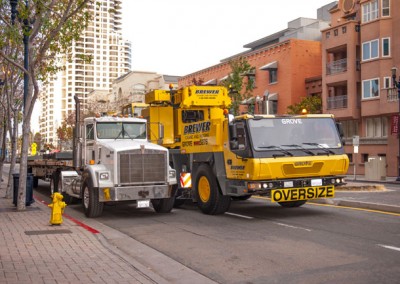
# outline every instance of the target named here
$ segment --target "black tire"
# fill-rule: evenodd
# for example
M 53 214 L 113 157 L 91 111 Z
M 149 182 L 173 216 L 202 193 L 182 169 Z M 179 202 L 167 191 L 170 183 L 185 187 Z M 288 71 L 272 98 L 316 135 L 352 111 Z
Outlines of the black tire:
M 299 207 L 303 205 L 308 201 L 306 200 L 301 200 L 297 201 L 282 202 L 278 202 L 278 204 L 279 204 L 283 207 L 288 208 L 292 208 Z
M 245 195 L 243 196 L 232 196 L 232 200 L 237 201 L 242 201 L 247 200 L 253 195 Z
M 83 185 L 82 189 L 82 203 L 85 215 L 90 218 L 93 218 L 98 217 L 102 214 L 104 206 L 104 203 L 100 202 L 99 201 L 99 195 L 98 191 L 93 188 L 91 180 L 86 180 Z
M 55 173 L 54 171 L 51 177 L 50 184 L 50 188 L 51 194 L 56 193 L 54 192 L 59 192 L 59 186 L 60 176 L 59 172 L 56 171 Z
M 68 205 L 69 204 L 73 204 L 77 202 L 77 198 L 74 197 L 64 192 L 63 194 L 65 203 Z
M 154 209 L 157 213 L 170 213 L 175 203 L 175 199 L 177 187 L 171 186 L 170 187 L 171 192 L 171 196 L 170 198 L 156 199 L 152 199 L 151 202 Z
M 151 200 L 152 205 L 154 209 L 157 213 L 170 213 L 174 205 L 175 198 L 173 197 L 169 198 L 159 199 L 155 199 Z
M 196 176 L 195 184 L 195 193 L 196 197 L 197 205 L 203 213 L 211 215 L 223 214 L 229 209 L 231 201 L 231 196 L 225 196 L 220 192 L 216 178 L 211 169 L 207 164 L 203 164 L 199 166 Z

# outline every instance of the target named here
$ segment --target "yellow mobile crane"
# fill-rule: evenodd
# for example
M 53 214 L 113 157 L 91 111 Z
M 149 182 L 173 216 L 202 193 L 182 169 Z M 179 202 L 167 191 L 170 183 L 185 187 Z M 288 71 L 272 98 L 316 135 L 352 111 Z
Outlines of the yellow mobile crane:
M 186 198 L 192 198 L 204 214 L 221 214 L 228 210 L 232 199 L 244 200 L 254 195 L 269 196 L 272 202 L 277 202 L 284 207 L 298 207 L 313 199 L 334 197 L 336 186 L 344 184 L 344 176 L 348 170 L 349 160 L 344 151 L 342 139 L 343 132 L 341 127 L 331 114 L 283 116 L 273 115 L 254 115 L 246 114 L 235 117 L 227 113 L 231 102 L 227 89 L 219 86 L 191 86 L 176 90 L 155 90 L 146 94 L 145 99 L 149 107 L 143 110 L 142 114 L 148 121 L 148 133 L 150 141 L 154 141 L 169 149 L 171 166 L 177 171 L 177 176 L 181 179 L 177 189 L 176 205 Z

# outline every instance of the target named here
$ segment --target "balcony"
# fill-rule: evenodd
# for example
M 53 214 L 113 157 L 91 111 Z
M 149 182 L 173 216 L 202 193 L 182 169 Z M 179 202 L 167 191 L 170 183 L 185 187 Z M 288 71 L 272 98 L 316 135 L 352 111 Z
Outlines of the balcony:
M 386 88 L 387 94 L 387 102 L 398 102 L 399 98 L 398 96 L 398 92 L 396 88 L 388 88 L 387 90 Z
M 347 71 L 347 58 L 342 58 L 344 59 L 337 60 L 326 64 L 326 74 L 329 75 L 345 72 Z
M 346 95 L 339 95 L 341 96 L 336 96 L 328 97 L 327 100 L 327 109 L 334 109 L 347 108 L 348 96 Z

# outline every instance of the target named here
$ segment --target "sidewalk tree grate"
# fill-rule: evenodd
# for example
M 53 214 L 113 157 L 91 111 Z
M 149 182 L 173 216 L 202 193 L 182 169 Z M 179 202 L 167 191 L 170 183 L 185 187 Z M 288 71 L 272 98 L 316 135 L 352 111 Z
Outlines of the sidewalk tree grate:
M 72 233 L 72 231 L 64 229 L 59 229 L 61 230 L 48 230 L 30 231 L 25 231 L 25 234 L 28 235 L 39 235 L 56 234 L 68 234 Z

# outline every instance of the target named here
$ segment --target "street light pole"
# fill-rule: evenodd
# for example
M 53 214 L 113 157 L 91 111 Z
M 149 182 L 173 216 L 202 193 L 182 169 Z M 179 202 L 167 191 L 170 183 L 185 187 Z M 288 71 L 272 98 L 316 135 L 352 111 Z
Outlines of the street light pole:
M 398 114 L 398 123 L 399 125 L 400 115 L 400 75 L 398 81 L 396 81 L 397 74 L 397 69 L 398 68 L 394 67 L 391 69 L 392 75 L 392 80 L 394 89 L 397 89 L 398 94 L 397 99 L 398 97 L 398 103 L 399 107 Z M 400 134 L 399 129 L 397 134 L 398 136 L 398 148 L 399 146 L 398 153 L 398 176 L 396 180 L 396 181 L 400 181 Z

